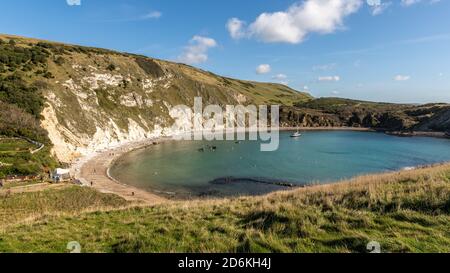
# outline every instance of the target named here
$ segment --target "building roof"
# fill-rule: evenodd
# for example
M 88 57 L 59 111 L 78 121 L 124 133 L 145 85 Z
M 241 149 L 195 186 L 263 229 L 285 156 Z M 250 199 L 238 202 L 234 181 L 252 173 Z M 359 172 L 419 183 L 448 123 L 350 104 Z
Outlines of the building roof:
M 57 168 L 54 173 L 57 175 L 63 175 L 70 174 L 70 170 L 68 169 Z

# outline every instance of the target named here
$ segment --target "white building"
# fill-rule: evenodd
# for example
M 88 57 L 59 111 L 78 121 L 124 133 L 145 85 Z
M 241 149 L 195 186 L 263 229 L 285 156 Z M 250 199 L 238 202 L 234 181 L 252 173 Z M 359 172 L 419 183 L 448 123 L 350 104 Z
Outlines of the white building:
M 56 182 L 58 182 L 70 180 L 71 176 L 70 175 L 70 170 L 68 169 L 56 168 L 52 174 L 52 180 Z

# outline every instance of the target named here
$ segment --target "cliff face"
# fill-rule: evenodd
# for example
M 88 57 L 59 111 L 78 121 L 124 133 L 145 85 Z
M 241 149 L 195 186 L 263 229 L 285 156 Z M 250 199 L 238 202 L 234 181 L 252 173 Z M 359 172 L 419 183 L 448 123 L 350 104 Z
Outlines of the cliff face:
M 194 97 L 202 97 L 204 105 L 211 104 L 225 105 L 252 104 L 275 104 L 292 105 L 296 102 L 310 100 L 311 96 L 278 84 L 250 82 L 221 77 L 186 65 L 168 62 L 130 54 L 120 53 L 102 49 L 67 45 L 16 37 L 0 36 L 1 42 L 9 59 L 1 75 L 17 75 L 24 85 L 33 87 L 33 94 L 45 98 L 42 108 L 41 126 L 48 131 L 48 136 L 53 144 L 53 150 L 58 159 L 64 162 L 69 162 L 79 156 L 101 149 L 127 142 L 176 133 L 171 130 L 173 122 L 169 114 L 171 107 L 179 104 L 190 106 L 194 104 Z M 39 62 L 35 62 L 33 58 L 35 53 L 40 55 Z M 17 59 L 18 63 L 8 62 L 12 58 Z

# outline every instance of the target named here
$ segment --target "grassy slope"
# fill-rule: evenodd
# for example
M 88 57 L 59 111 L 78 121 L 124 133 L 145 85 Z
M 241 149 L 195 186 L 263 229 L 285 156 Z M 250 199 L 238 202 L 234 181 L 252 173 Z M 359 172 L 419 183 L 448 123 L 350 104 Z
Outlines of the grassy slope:
M 18 153 L 23 152 L 28 152 L 37 148 L 36 146 L 25 140 L 20 139 L 8 138 L 0 138 L 0 153 L 5 153 L 14 152 Z
M 391 131 L 431 131 L 444 132 L 450 130 L 450 104 L 440 103 L 427 104 L 422 105 L 384 103 L 353 100 L 340 98 L 319 98 L 303 102 L 295 103 L 295 107 L 288 107 L 286 112 L 292 111 L 289 115 L 281 113 L 282 121 L 287 121 L 294 122 L 298 120 L 305 126 L 344 126 L 367 127 Z M 303 118 L 307 114 L 307 119 Z
M 49 156 L 50 152 L 50 147 L 46 146 L 41 150 L 31 155 L 31 150 L 37 150 L 37 146 L 23 139 L 4 137 L 0 135 L 0 179 L 1 179 L 8 175 L 24 175 L 37 174 L 41 172 L 44 166 L 55 166 L 54 160 Z
M 126 201 L 119 197 L 109 194 L 103 194 L 93 190 L 76 186 L 68 186 L 61 189 L 10 195 L 8 196 L 5 191 L 0 191 L 0 229 L 23 222 L 27 222 L 32 223 L 42 218 L 46 219 L 48 215 L 56 216 L 68 214 L 78 214 L 87 210 L 92 211 L 105 209 L 113 207 L 122 207 L 128 204 Z M 8 188 L 8 184 L 4 186 Z
M 399 104 L 378 102 L 374 102 L 354 100 L 349 99 L 337 98 L 329 97 L 331 98 L 320 98 L 306 102 L 297 104 L 298 106 L 313 109 L 331 111 L 338 112 L 336 111 L 341 111 L 346 108 L 350 108 L 353 109 L 358 108 L 362 108 L 374 111 L 381 111 L 398 110 L 409 107 L 412 105 L 403 104 Z
M 0 227 L 0 252 L 64 252 L 68 241 L 78 240 L 86 252 L 247 252 L 364 252 L 367 243 L 372 240 L 380 242 L 384 252 L 450 252 L 450 164 L 426 169 L 381 175 L 360 177 L 348 182 L 302 189 L 283 193 L 275 193 L 268 196 L 213 201 L 172 203 L 149 208 L 135 208 L 98 212 L 78 212 L 94 205 L 90 202 L 84 207 L 86 196 L 95 196 L 103 201 L 94 206 L 124 205 L 123 201 L 108 198 L 104 199 L 88 189 L 53 192 L 41 193 L 43 197 L 52 196 L 51 201 L 40 201 L 48 198 L 30 198 L 20 195 L 1 200 L 0 205 L 1 210 L 25 202 L 21 215 L 27 216 L 27 210 L 35 211 L 36 202 L 48 214 L 37 210 L 35 220 L 21 225 L 17 219 L 5 219 L 12 225 Z M 59 217 L 61 211 L 66 212 Z

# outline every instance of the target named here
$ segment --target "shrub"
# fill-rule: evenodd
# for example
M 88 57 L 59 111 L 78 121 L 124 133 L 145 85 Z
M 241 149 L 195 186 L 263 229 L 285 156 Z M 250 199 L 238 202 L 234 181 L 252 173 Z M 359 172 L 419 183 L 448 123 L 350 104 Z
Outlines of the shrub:
M 41 91 L 36 88 L 37 87 L 29 86 L 22 80 L 22 75 L 16 73 L 6 77 L 0 77 L 0 100 L 7 103 L 16 105 L 25 111 L 33 115 L 37 118 L 39 117 L 44 105 L 44 99 L 42 96 Z
M 59 56 L 60 57 L 57 57 L 54 61 L 56 64 L 61 66 L 65 63 L 65 59 L 63 57 Z
M 25 137 L 44 143 L 49 143 L 46 131 L 40 127 L 40 123 L 38 119 L 34 116 L 26 112 L 15 105 L 5 103 L 0 100 L 0 135 L 13 136 L 21 136 Z
M 109 66 L 108 64 L 107 70 L 112 71 L 116 70 L 116 66 L 114 64 L 110 64 Z
M 140 67 L 142 69 L 149 75 L 154 76 L 152 77 L 158 78 L 164 76 L 164 72 L 160 66 L 155 62 L 152 60 L 148 58 L 140 57 L 136 57 L 136 62 Z
M 44 73 L 43 77 L 48 78 L 46 79 L 50 79 L 54 78 L 53 74 L 50 72 L 48 71 Z
M 22 66 L 33 64 L 34 66 L 39 65 L 45 65 L 48 58 L 50 54 L 49 51 L 42 47 L 34 46 L 30 48 L 24 47 L 18 47 L 12 39 L 8 44 L 0 43 L 0 63 L 6 66 L 10 71 L 14 71 Z

